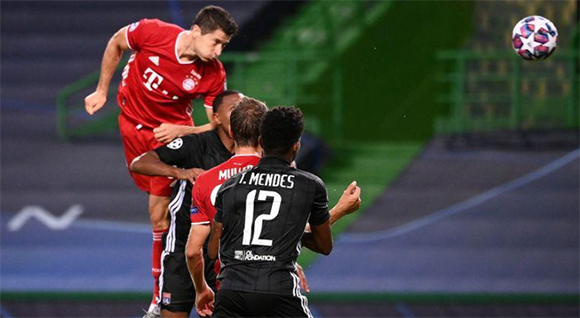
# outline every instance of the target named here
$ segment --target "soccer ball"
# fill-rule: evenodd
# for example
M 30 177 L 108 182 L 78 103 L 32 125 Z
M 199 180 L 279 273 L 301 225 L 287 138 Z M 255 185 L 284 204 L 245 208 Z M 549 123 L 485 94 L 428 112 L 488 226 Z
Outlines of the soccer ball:
M 527 60 L 538 60 L 545 59 L 551 55 L 556 48 L 558 33 L 554 24 L 546 18 L 536 15 L 524 18 L 515 25 L 512 34 L 512 44 L 515 51 L 518 55 Z

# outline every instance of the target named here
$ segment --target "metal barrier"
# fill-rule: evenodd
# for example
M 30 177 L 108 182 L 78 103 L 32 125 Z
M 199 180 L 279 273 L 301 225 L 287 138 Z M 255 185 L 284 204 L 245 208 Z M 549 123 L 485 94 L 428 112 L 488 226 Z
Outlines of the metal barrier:
M 442 134 L 455 134 L 496 130 L 532 130 L 570 128 L 579 127 L 578 68 L 578 51 L 557 51 L 547 60 L 536 62 L 525 61 L 511 52 L 446 51 L 438 53 L 438 59 L 450 66 L 451 71 L 440 76 L 439 80 L 449 85 L 449 94 L 440 97 L 439 102 L 451 104 L 449 117 L 437 119 L 435 125 L 436 132 Z

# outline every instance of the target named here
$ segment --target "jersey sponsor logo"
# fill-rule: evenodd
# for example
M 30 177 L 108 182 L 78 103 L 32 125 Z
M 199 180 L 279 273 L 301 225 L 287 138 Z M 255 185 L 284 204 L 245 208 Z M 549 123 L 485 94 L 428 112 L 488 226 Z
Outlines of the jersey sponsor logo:
M 162 303 L 165 305 L 169 305 L 171 302 L 171 293 L 163 292 L 162 295 Z
M 163 77 L 154 71 L 150 68 L 147 68 L 144 73 L 143 76 L 147 81 L 148 82 L 142 82 L 149 91 L 153 91 L 153 89 L 157 89 L 161 83 L 164 79 Z
M 272 262 L 276 261 L 276 257 L 273 255 L 258 255 L 257 253 L 255 256 L 251 250 L 235 250 L 234 253 L 234 257 L 236 260 L 245 261 L 265 261 Z
M 185 90 L 190 91 L 194 89 L 196 85 L 196 83 L 193 79 L 189 78 L 187 78 L 183 81 L 182 85 Z
M 140 22 L 135 22 L 131 24 L 129 28 L 130 33 L 131 32 L 135 30 L 138 26 Z
M 183 146 L 183 142 L 182 138 L 178 138 L 167 144 L 168 149 L 169 148 L 175 150 L 179 149 Z
M 151 56 L 150 55 L 149 60 L 152 62 L 157 66 L 159 66 L 159 58 L 160 60 L 159 56 Z

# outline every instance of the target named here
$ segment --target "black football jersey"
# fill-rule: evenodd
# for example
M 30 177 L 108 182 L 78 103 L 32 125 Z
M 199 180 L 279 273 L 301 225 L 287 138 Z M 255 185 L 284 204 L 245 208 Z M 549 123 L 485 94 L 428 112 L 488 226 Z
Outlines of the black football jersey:
M 239 291 L 299 296 L 299 280 L 296 272 L 295 263 L 301 249 L 300 241 L 307 222 L 313 225 L 321 225 L 329 219 L 327 191 L 323 181 L 313 174 L 290 167 L 289 163 L 281 159 L 273 157 L 264 157 L 255 168 L 238 174 L 223 184 L 218 193 L 216 204 L 217 213 L 214 220 L 223 224 L 223 232 L 220 242 L 220 259 L 222 268 L 217 280 L 221 280 L 221 288 Z
M 232 155 L 223 144 L 216 131 L 212 130 L 204 133 L 190 135 L 176 139 L 166 145 L 159 147 L 154 150 L 159 156 L 162 162 L 167 164 L 186 169 L 197 168 L 208 170 L 228 160 Z M 171 220 L 165 241 L 164 251 L 167 253 L 184 253 L 191 225 L 190 214 L 195 212 L 195 207 L 192 207 L 192 184 L 184 180 L 178 180 L 173 189 L 169 209 Z M 213 267 L 214 262 L 210 262 L 206 257 L 206 276 L 210 285 L 213 285 L 212 279 L 215 275 Z M 204 256 L 207 255 L 207 243 L 204 247 Z

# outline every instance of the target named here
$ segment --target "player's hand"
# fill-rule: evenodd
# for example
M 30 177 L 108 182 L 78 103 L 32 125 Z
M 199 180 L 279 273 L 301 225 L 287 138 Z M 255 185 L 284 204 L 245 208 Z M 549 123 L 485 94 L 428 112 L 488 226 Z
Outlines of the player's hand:
M 168 143 L 179 137 L 183 137 L 183 126 L 179 125 L 166 123 L 162 123 L 161 125 L 153 130 L 155 138 L 159 141 L 163 143 Z
M 93 115 L 95 113 L 104 106 L 105 103 L 107 98 L 106 93 L 100 92 L 101 91 L 96 91 L 88 95 L 85 99 L 85 107 L 86 111 L 89 115 Z
M 347 188 L 343 193 L 337 204 L 341 209 L 342 213 L 346 214 L 350 214 L 359 209 L 361 205 L 361 196 L 360 198 L 361 190 L 357 185 L 357 181 L 353 181 Z
M 179 169 L 178 175 L 176 177 L 177 179 L 182 180 L 186 180 L 192 183 L 193 184 L 195 184 L 196 178 L 205 171 L 205 170 L 197 168 L 194 168 L 190 169 Z
M 197 314 L 201 317 L 208 317 L 213 314 L 214 306 L 214 300 L 215 296 L 213 291 L 206 285 L 205 290 L 196 294 L 196 302 L 195 302 Z
M 310 293 L 310 289 L 308 283 L 305 273 L 301 265 L 297 263 L 296 264 L 297 273 L 300 279 L 300 283 L 301 287 L 306 293 Z

